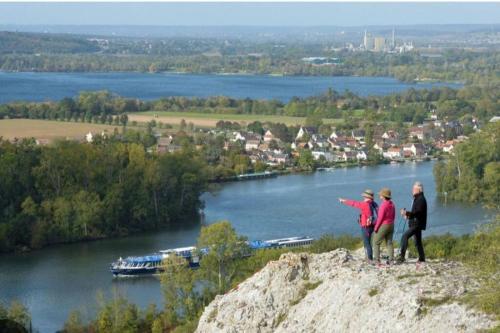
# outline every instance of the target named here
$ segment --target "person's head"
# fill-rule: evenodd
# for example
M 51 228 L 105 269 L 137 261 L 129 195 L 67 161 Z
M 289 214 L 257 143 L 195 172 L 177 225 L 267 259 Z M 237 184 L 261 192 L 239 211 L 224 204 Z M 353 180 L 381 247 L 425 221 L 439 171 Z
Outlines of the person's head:
M 374 196 L 374 192 L 370 189 L 366 189 L 361 195 L 363 198 L 364 196 L 365 201 L 369 200 L 373 200 Z
M 390 200 L 391 198 L 391 192 L 389 188 L 382 188 L 379 193 L 380 198 L 383 200 Z
M 413 195 L 416 195 L 423 192 L 424 191 L 423 186 L 421 182 L 418 181 L 414 183 L 412 190 Z

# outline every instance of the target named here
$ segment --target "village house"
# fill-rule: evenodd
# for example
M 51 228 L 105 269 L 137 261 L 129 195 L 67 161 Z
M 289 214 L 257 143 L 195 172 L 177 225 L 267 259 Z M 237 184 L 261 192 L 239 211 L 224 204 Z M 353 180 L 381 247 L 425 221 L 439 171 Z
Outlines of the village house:
M 365 135 L 365 131 L 361 129 L 356 129 L 358 130 L 352 130 L 351 134 L 352 138 L 359 142 L 364 142 Z
M 402 147 L 390 147 L 383 153 L 383 157 L 387 159 L 398 159 L 402 157 L 403 157 L 403 152 L 401 148 Z
M 322 157 L 324 157 L 325 160 L 329 162 L 334 162 L 335 160 L 335 155 L 328 151 L 324 150 L 313 150 L 311 152 L 314 159 L 314 160 L 318 160 Z
M 361 150 L 360 150 L 356 152 L 356 159 L 359 161 L 363 160 L 367 160 L 368 157 L 365 151 Z
M 258 149 L 261 141 L 258 139 L 249 139 L 251 140 L 247 140 L 245 144 L 245 150 L 248 151 L 256 149 Z
M 232 135 L 231 141 L 235 142 L 236 141 L 242 141 L 242 142 L 246 141 L 246 139 L 244 135 L 243 136 L 242 132 L 233 132 Z
M 334 140 L 338 138 L 340 135 L 335 131 L 334 131 L 330 134 L 329 138 L 330 140 Z
M 409 129 L 409 138 L 411 138 L 415 137 L 419 140 L 423 140 L 427 138 L 428 137 L 428 133 L 424 127 L 422 126 L 416 126 L 418 127 L 413 127 Z
M 403 145 L 403 152 L 405 157 L 421 157 L 426 155 L 424 145 L 420 143 L 410 143 Z
M 464 134 L 462 125 L 461 125 L 459 121 L 455 120 L 451 121 L 449 121 L 444 124 L 443 124 L 442 128 L 443 132 L 449 130 L 447 131 L 451 131 L 454 135 L 456 137 Z
M 330 144 L 327 138 L 324 136 L 320 134 L 313 134 L 311 137 L 311 141 L 310 139 L 309 144 L 311 147 L 315 146 L 321 148 L 326 148 L 330 146 Z
M 312 127 L 307 127 L 301 126 L 299 130 L 295 139 L 297 141 L 301 139 L 307 134 L 310 136 L 317 133 L 317 132 L 316 128 Z
M 268 131 L 267 129 L 266 133 L 265 133 L 263 138 L 264 142 L 271 142 L 272 140 L 279 141 L 279 138 L 276 138 L 269 129 Z
M 446 153 L 452 153 L 457 143 L 461 142 L 460 140 L 456 139 L 452 140 L 449 140 L 445 142 L 438 142 L 435 146 L 436 148 L 441 150 Z
M 266 156 L 263 152 L 257 151 L 253 151 L 249 156 L 249 158 L 252 164 L 254 164 L 259 161 L 261 162 L 265 162 L 266 158 Z
M 181 149 L 181 146 L 178 145 L 173 143 L 173 136 L 170 135 L 166 137 L 162 137 L 158 138 L 157 143 L 157 147 L 156 151 L 160 154 L 165 153 L 171 153 L 177 151 Z
M 85 136 L 85 139 L 87 143 L 92 143 L 93 141 L 94 136 L 93 135 L 90 131 L 89 134 L 88 132 Z
M 359 146 L 358 142 L 353 138 L 349 137 L 338 137 L 338 138 L 334 140 L 330 140 L 331 147 L 336 150 L 341 150 L 350 151 L 354 149 Z
M 353 161 L 357 160 L 357 153 L 353 151 L 344 151 L 343 153 L 339 155 L 339 161 L 350 162 L 348 161 Z
M 266 152 L 265 155 L 266 160 L 266 164 L 272 166 L 284 165 L 288 163 L 289 161 L 289 156 L 286 154 L 271 152 Z

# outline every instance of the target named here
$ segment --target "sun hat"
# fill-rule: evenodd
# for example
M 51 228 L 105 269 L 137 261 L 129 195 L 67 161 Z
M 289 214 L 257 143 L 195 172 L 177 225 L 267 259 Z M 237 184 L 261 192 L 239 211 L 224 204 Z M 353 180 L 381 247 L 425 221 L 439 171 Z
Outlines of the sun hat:
M 366 198 L 368 198 L 373 199 L 374 195 L 374 193 L 371 189 L 367 189 L 360 195 Z
M 391 197 L 391 192 L 389 188 L 382 188 L 379 193 L 379 194 L 387 199 L 390 199 Z

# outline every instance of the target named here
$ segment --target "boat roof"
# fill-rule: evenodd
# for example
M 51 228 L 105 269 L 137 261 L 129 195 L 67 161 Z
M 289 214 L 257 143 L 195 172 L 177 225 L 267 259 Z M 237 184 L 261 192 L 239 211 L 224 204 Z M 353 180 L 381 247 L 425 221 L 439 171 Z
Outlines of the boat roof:
M 253 249 L 259 249 L 268 248 L 272 246 L 272 245 L 269 241 L 255 240 L 256 241 L 251 241 L 247 244 Z
M 142 256 L 128 257 L 123 260 L 132 263 L 138 263 L 155 262 L 163 260 L 164 256 L 161 254 L 152 254 L 150 255 Z
M 265 242 L 273 243 L 277 243 L 294 241 L 307 240 L 313 240 L 313 239 L 307 236 L 299 236 L 295 237 L 282 238 L 278 239 L 268 240 Z
M 196 250 L 196 247 L 192 246 L 188 246 L 190 247 L 183 247 L 170 249 L 162 250 L 158 251 L 161 253 L 168 253 L 177 252 L 192 251 Z

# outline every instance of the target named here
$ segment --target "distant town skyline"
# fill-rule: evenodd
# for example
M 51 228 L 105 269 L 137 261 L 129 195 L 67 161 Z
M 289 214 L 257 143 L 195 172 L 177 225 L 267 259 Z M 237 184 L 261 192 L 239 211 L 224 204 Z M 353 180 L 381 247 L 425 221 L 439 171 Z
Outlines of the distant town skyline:
M 480 3 L 465 2 L 453 3 L 432 3 L 428 2 L 412 3 L 378 3 L 372 2 L 354 3 L 231 3 L 188 3 L 62 3 L 49 2 L 45 3 L 0 3 L 0 25 L 137 25 L 188 26 L 341 26 L 388 25 L 453 24 L 500 24 L 500 2 Z

